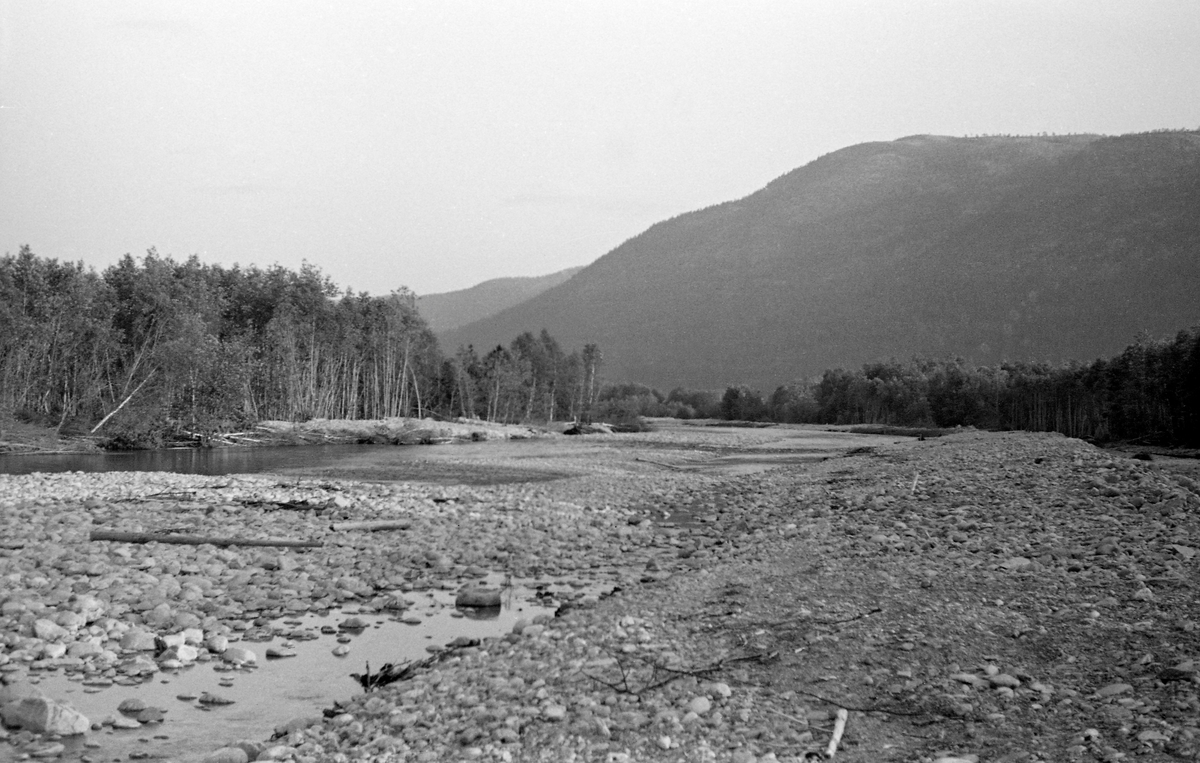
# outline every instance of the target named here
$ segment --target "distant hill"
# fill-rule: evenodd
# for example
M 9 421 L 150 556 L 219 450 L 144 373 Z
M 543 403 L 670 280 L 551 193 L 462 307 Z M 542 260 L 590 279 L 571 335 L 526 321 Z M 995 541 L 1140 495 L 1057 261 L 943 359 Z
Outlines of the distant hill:
M 832 367 L 856 367 L 871 360 L 920 354 L 959 355 L 973 361 L 1090 359 L 1119 352 L 1142 330 L 1159 337 L 1200 322 L 1200 132 L 1160 132 L 1120 136 L 950 138 L 927 135 L 851 146 L 788 173 L 748 197 L 662 221 L 608 253 L 570 280 L 485 320 L 443 333 L 442 346 L 505 344 L 522 331 L 546 328 L 566 347 L 600 343 L 606 379 L 648 382 L 664 390 L 677 385 L 710 388 L 745 382 L 764 389 Z
M 419 296 L 417 302 L 419 311 L 435 332 L 444 332 L 484 319 L 503 310 L 533 298 L 545 290 L 561 284 L 583 268 L 575 267 L 538 277 L 514 277 L 489 280 L 463 290 Z

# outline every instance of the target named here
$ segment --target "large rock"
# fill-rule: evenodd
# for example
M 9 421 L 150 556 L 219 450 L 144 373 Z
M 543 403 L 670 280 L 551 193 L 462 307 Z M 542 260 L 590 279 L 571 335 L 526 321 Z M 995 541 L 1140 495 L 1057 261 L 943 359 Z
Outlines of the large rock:
M 121 649 L 132 651 L 152 651 L 156 650 L 156 645 L 155 634 L 141 629 L 129 631 L 122 636 L 120 643 Z
M 294 718 L 284 723 L 275 726 L 274 731 L 276 737 L 281 737 L 289 734 L 294 731 L 307 728 L 314 725 L 319 724 L 323 720 L 322 716 L 303 716 Z
M 102 646 L 90 640 L 73 642 L 67 649 L 67 655 L 76 658 L 85 658 L 101 654 L 104 651 Z
M 75 633 L 87 624 L 85 617 L 79 613 L 71 611 L 61 611 L 54 617 L 54 621 L 71 633 Z
M 81 615 L 88 624 L 104 616 L 106 612 L 106 606 L 101 600 L 94 596 L 87 594 L 81 594 L 72 597 L 69 605 L 71 610 Z
M 91 725 L 89 720 L 76 710 L 64 704 L 42 697 L 28 697 L 6 704 L 0 710 L 5 725 L 18 726 L 28 731 L 65 736 L 82 734 L 88 731 Z
M 38 638 L 48 642 L 63 640 L 68 634 L 68 630 L 49 619 L 37 619 L 34 624 L 34 633 Z
M 253 664 L 257 662 L 256 654 L 252 650 L 242 647 L 230 646 L 220 655 L 225 662 L 237 664 Z
M 469 588 L 461 591 L 456 595 L 455 606 L 460 607 L 495 608 L 501 607 L 501 593 L 498 589 L 476 588 Z
M 245 750 L 239 747 L 224 747 L 209 753 L 202 760 L 203 763 L 248 763 L 249 758 Z

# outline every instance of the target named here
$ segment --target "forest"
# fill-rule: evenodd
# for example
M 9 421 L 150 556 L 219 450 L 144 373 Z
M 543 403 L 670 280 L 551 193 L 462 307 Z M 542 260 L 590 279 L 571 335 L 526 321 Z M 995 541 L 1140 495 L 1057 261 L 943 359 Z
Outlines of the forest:
M 1200 329 L 1183 330 L 1168 340 L 1141 336 L 1117 356 L 1088 363 L 1074 362 L 1061 364 L 1010 362 L 994 366 L 974 366 L 959 358 L 872 362 L 857 370 L 832 369 L 815 380 L 779 386 L 768 398 L 746 386 L 730 386 L 723 393 L 678 389 L 666 394 L 642 385 L 616 385 L 602 389 L 597 402 L 602 415 L 646 415 L 821 424 L 856 424 L 935 428 L 972 427 L 995 430 L 1055 431 L 1092 441 L 1200 448 Z
M 547 332 L 523 335 L 480 356 L 469 346 L 446 358 L 407 289 L 380 296 L 343 292 L 315 267 L 258 269 L 203 264 L 195 256 L 179 262 L 150 250 L 140 261 L 128 255 L 102 272 L 37 256 L 26 246 L 0 259 L 0 412 L 71 435 L 95 434 L 109 448 L 157 447 L 165 443 L 203 442 L 210 433 L 232 432 L 264 420 L 304 421 L 313 418 L 376 418 L 435 415 L 480 417 L 498 421 L 574 419 L 586 417 L 599 389 L 600 349 L 593 344 L 567 354 Z
M 779 386 L 767 397 L 746 386 L 730 386 L 723 392 L 677 388 L 666 394 L 638 383 L 601 383 L 602 352 L 595 343 L 566 353 L 548 331 L 525 333 L 480 355 L 471 345 L 445 356 L 407 289 L 380 296 L 343 292 L 315 267 L 258 269 L 202 264 L 196 256 L 179 263 L 152 250 L 139 261 L 128 255 L 102 272 L 37 256 L 27 247 L 0 259 L 0 412 L 71 435 L 94 434 L 109 448 L 157 447 L 165 443 L 202 443 L 213 433 L 237 431 L 264 420 L 302 421 L 314 418 L 469 417 L 504 422 L 603 420 L 638 429 L 649 416 L 799 423 L 1053 431 L 1091 440 L 1200 448 L 1200 327 L 1183 330 L 1169 340 L 1141 336 L 1116 357 L 1063 364 L 1008 362 L 995 366 L 975 366 L 959 358 L 919 358 L 868 363 L 858 370 L 831 369 L 818 378 Z

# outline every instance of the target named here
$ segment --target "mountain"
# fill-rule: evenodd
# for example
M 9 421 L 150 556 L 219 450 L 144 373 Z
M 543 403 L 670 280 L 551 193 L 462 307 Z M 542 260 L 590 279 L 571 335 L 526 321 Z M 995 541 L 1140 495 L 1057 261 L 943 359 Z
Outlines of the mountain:
M 435 332 L 445 332 L 486 318 L 508 308 L 526 301 L 551 288 L 565 282 L 583 268 L 575 267 L 538 277 L 516 277 L 493 279 L 462 290 L 419 296 L 417 302 L 419 311 Z
M 950 138 L 925 135 L 858 145 L 831 153 L 782 176 L 748 197 L 661 221 L 600 258 L 568 281 L 487 319 L 442 334 L 447 351 L 470 342 L 483 349 L 546 326 L 565 348 L 596 341 L 604 354 L 603 376 L 611 380 L 710 388 L 745 382 L 765 390 L 787 381 L 890 357 L 959 355 L 973 361 L 1090 359 L 1119 352 L 1142 330 L 1159 337 L 1200 322 L 1200 132 L 1164 132 L 1116 136 Z

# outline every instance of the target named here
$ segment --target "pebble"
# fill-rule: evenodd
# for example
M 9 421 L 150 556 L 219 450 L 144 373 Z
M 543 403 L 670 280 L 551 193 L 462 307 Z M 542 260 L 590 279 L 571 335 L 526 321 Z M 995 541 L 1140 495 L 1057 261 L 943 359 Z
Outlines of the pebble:
M 136 714 L 136 719 L 141 723 L 145 724 L 162 722 L 165 717 L 165 711 L 159 708 L 151 707 L 147 707 Z
M 134 715 L 143 710 L 147 707 L 146 703 L 140 698 L 127 698 L 118 705 L 118 711 L 127 714 Z
M 694 713 L 698 716 L 704 715 L 710 711 L 712 706 L 711 700 L 707 697 L 699 696 L 690 700 L 687 705 L 688 711 Z
M 52 742 L 50 743 L 40 744 L 26 750 L 26 753 L 33 758 L 56 758 L 61 756 L 65 751 L 65 745 L 59 742 Z
M 1017 678 L 1011 675 L 1004 673 L 1000 673 L 989 676 L 988 680 L 994 687 L 1003 687 L 1011 689 L 1017 688 L 1021 686 L 1021 681 Z

